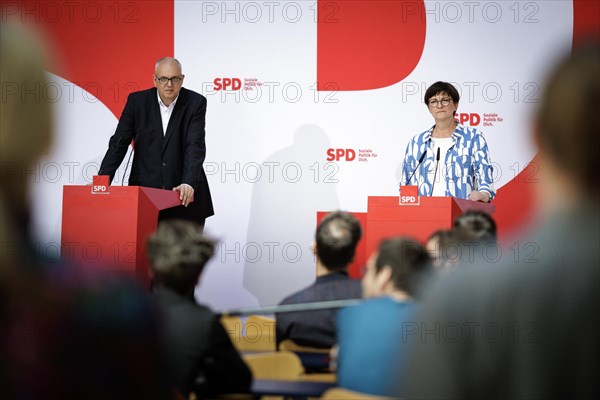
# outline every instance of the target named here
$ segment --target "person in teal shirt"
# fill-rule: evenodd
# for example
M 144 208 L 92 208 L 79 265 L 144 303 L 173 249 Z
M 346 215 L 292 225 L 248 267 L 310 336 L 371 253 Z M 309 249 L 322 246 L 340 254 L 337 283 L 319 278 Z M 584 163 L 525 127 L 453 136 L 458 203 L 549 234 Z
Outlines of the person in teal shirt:
M 424 280 L 432 270 L 431 260 L 426 250 L 418 243 L 406 238 L 393 238 L 382 241 L 378 249 L 369 259 L 366 272 L 362 282 L 363 296 L 367 300 L 359 305 L 346 308 L 341 310 L 338 317 L 338 346 L 337 373 L 339 386 L 354 391 L 384 396 L 390 396 L 397 385 L 398 376 L 402 376 L 398 370 L 398 360 L 405 358 L 407 337 L 415 331 L 413 320 L 416 306 L 414 301 Z

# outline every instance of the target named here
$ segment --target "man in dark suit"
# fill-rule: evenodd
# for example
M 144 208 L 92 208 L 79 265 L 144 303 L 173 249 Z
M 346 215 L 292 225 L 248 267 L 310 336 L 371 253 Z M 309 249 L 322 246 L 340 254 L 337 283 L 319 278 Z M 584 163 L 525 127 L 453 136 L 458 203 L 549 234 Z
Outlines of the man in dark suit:
M 109 141 L 109 147 L 101 164 L 99 174 L 110 176 L 112 180 L 127 151 L 128 146 L 133 139 L 135 152 L 128 185 L 143 186 L 179 191 L 182 206 L 162 211 L 159 219 L 177 218 L 191 220 L 203 226 L 206 218 L 214 214 L 213 206 L 206 176 L 203 167 L 206 152 L 205 139 L 205 118 L 207 101 L 205 97 L 195 92 L 182 87 L 184 78 L 181 65 L 177 59 L 166 57 L 156 63 L 153 79 L 155 88 L 136 92 L 130 94 L 114 134 Z
M 214 252 L 214 243 L 203 236 L 196 225 L 189 221 L 169 220 L 160 222 L 157 232 L 148 239 L 148 254 L 153 278 L 156 283 L 155 295 L 163 312 L 164 326 L 165 351 L 167 358 L 170 385 L 186 397 L 195 388 L 204 390 L 201 394 L 231 392 L 245 392 L 250 387 L 252 378 L 250 371 L 239 355 L 218 317 L 208 307 L 194 303 L 192 294 L 206 263 Z

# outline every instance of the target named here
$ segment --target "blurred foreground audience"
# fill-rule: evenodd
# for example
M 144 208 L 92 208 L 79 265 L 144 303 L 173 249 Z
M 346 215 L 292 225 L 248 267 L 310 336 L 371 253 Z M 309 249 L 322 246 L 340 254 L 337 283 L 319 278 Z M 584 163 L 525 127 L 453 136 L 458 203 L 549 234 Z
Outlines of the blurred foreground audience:
M 204 394 L 245 392 L 249 389 L 252 379 L 251 372 L 240 357 L 218 317 L 207 307 L 195 303 L 193 298 L 194 290 L 205 265 L 214 252 L 214 243 L 202 235 L 200 226 L 188 221 L 180 220 L 167 220 L 160 223 L 157 231 L 148 240 L 148 254 L 152 276 L 156 285 L 155 294 L 163 311 L 165 336 L 165 347 L 167 355 L 169 383 L 186 397 L 195 386 Z
M 361 286 L 360 281 L 352 279 L 348 276 L 347 267 L 354 259 L 356 247 L 362 235 L 362 231 L 359 221 L 351 214 L 344 212 L 332 212 L 323 219 L 317 228 L 315 249 L 317 258 L 317 278 L 315 283 L 308 287 L 287 297 L 282 301 L 280 305 L 351 299 L 361 298 Z M 329 348 L 337 342 L 337 309 L 325 309 L 325 310 L 279 313 L 276 317 L 276 328 L 277 344 L 287 338 L 302 346 L 311 346 L 321 348 Z
M 407 335 L 417 330 L 413 320 L 416 307 L 415 298 L 419 293 L 422 285 L 432 269 L 430 257 L 424 248 L 418 243 L 408 239 L 393 238 L 382 241 L 378 249 L 368 260 L 366 273 L 362 281 L 363 297 L 369 300 L 359 305 L 345 308 L 340 311 L 338 319 L 338 351 L 337 374 L 339 386 L 354 391 L 385 396 L 395 395 L 393 390 L 398 380 L 398 363 L 407 359 Z
M 538 146 L 541 171 L 539 205 L 542 213 L 539 224 L 518 244 L 523 251 L 518 258 L 496 268 L 459 269 L 429 291 L 419 314 L 419 332 L 411 336 L 411 349 L 408 366 L 394 394 L 412 398 L 532 399 L 553 398 L 596 398 L 600 395 L 599 366 L 599 276 L 600 254 L 599 170 L 597 163 L 600 140 L 596 127 L 596 119 L 600 105 L 600 47 L 596 45 L 577 49 L 555 69 L 544 91 L 533 129 Z
M 428 253 L 432 260 L 432 264 L 436 267 L 438 267 L 440 263 L 440 253 L 441 255 L 440 246 L 440 242 L 445 239 L 443 238 L 450 234 L 450 230 L 436 230 L 429 236 L 425 243 L 425 247 Z
M 172 392 L 163 377 L 164 371 L 160 345 L 158 313 L 150 299 L 136 283 L 99 273 L 89 273 L 62 263 L 48 264 L 37 255 L 29 233 L 30 201 L 28 170 L 49 150 L 53 135 L 51 106 L 45 94 L 47 87 L 45 56 L 36 39 L 22 27 L 3 23 L 0 27 L 0 82 L 2 89 L 0 108 L 0 149 L 1 155 L 0 218 L 1 263 L 0 276 L 0 398 L 5 399 L 166 399 L 171 398 Z
M 432 259 L 432 263 L 441 277 L 456 270 L 460 267 L 466 265 L 472 265 L 481 259 L 483 254 L 485 244 L 479 241 L 476 234 L 469 229 L 454 228 L 450 230 L 440 230 L 433 233 L 426 242 L 426 248 L 428 253 Z
M 443 275 L 453 271 L 463 265 L 480 265 L 487 260 L 498 260 L 501 250 L 497 243 L 496 224 L 491 216 L 481 211 L 469 210 L 454 220 L 452 230 L 438 230 L 431 234 L 426 243 L 426 248 L 431 257 L 436 268 Z
M 455 229 L 467 230 L 473 234 L 474 239 L 484 244 L 497 242 L 497 230 L 495 221 L 490 215 L 482 211 L 472 210 L 468 210 L 463 214 L 456 218 L 453 225 Z

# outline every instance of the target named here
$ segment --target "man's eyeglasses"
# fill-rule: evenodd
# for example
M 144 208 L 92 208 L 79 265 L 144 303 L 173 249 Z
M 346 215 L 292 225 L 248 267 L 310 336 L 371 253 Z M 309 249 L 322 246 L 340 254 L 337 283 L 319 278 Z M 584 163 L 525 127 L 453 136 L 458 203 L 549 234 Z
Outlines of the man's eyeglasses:
M 429 101 L 429 106 L 434 107 L 438 107 L 439 103 L 443 107 L 447 106 L 454 101 L 450 98 L 444 98 L 440 100 L 439 101 L 435 99 Z
M 175 85 L 180 84 L 183 80 L 183 78 L 176 76 L 170 78 L 166 77 L 161 77 L 155 76 L 155 77 L 159 82 L 163 84 L 167 84 L 167 82 L 171 81 L 171 83 Z

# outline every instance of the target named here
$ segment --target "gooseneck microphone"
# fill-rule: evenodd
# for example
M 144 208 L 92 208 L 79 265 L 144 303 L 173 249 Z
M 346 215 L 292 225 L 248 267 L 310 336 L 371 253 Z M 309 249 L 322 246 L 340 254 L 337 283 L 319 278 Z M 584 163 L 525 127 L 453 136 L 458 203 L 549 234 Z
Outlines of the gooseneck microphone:
M 425 149 L 425 150 L 419 159 L 417 166 L 416 166 L 408 179 L 407 178 L 406 184 L 408 185 L 411 180 L 415 174 L 417 170 L 423 161 L 427 152 L 427 149 Z
M 436 181 L 436 178 L 439 164 L 440 156 L 440 147 L 437 148 L 436 162 L 433 180 L 432 185 L 431 193 L 430 196 L 433 196 L 433 192 Z
M 124 182 L 126 177 L 126 174 L 129 164 L 132 155 L 135 150 L 135 142 L 134 140 L 132 147 L 132 148 L 126 163 L 121 186 L 124 186 Z
M 132 148 L 130 153 L 126 164 L 125 169 L 123 176 L 122 185 L 123 187 L 125 179 L 127 170 L 129 165 L 129 163 L 138 143 L 137 139 L 138 135 L 138 132 L 136 132 L 132 141 L 131 146 Z

